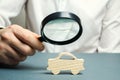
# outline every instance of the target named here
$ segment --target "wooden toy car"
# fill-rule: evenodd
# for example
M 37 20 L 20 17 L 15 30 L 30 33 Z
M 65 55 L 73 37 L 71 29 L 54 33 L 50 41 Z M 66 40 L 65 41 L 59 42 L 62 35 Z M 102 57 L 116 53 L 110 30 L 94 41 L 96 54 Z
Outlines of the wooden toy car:
M 77 74 L 82 70 L 84 70 L 84 65 L 83 67 L 84 61 L 84 59 L 78 59 L 72 54 L 68 52 L 64 52 L 60 53 L 58 57 L 50 59 L 48 59 L 48 68 L 47 69 L 52 71 L 53 74 L 59 74 L 60 72 L 60 70 L 71 70 L 72 74 L 75 74 L 73 75 Z M 69 59 L 59 59 L 64 55 L 70 56 L 74 59 L 67 60 Z

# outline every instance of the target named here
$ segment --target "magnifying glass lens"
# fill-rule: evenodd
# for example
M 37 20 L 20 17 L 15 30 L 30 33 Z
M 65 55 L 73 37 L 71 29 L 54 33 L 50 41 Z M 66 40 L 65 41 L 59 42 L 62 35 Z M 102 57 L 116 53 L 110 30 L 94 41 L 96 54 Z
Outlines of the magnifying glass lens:
M 56 19 L 54 20 L 53 20 L 47 23 L 44 27 L 43 31 L 45 36 L 50 39 L 54 41 L 56 41 L 60 42 L 69 40 L 75 37 L 78 33 L 80 29 L 79 24 L 75 21 L 71 19 Z
M 45 17 L 42 22 L 41 35 L 41 37 L 37 38 L 41 41 L 44 41 L 49 43 L 59 45 L 63 45 L 71 43 L 77 40 L 81 35 L 83 30 L 82 31 L 82 27 L 80 19 L 78 16 L 72 13 L 68 12 L 57 12 L 53 13 Z

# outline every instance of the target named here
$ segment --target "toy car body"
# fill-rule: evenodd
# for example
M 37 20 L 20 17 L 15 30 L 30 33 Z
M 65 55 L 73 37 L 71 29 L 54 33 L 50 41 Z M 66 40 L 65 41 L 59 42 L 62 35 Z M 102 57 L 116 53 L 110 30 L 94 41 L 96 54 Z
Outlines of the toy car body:
M 60 72 L 60 70 L 71 70 L 72 74 L 77 74 L 82 70 L 84 70 L 84 65 L 83 67 L 84 61 L 84 59 L 78 59 L 73 55 L 72 54 L 67 52 L 64 52 L 60 54 L 57 58 L 49 59 L 48 60 L 48 68 L 47 69 L 52 71 L 53 74 L 59 74 Z M 65 55 L 73 57 L 73 61 L 71 58 L 70 60 L 66 59 L 59 59 L 64 55 Z

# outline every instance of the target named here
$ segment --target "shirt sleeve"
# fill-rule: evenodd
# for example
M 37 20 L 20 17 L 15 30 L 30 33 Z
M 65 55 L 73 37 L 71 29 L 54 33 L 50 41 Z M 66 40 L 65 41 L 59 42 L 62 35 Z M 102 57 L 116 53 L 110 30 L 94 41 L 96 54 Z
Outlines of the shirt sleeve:
M 110 2 L 108 3 L 105 16 L 103 20 L 103 23 L 101 35 L 98 49 L 98 52 L 110 52 L 119 53 L 120 51 L 120 0 L 109 0 Z
M 23 7 L 23 6 L 26 1 L 27 0 L 0 0 L 0 27 L 3 28 L 6 26 L 10 25 L 11 24 L 10 19 L 18 15 Z

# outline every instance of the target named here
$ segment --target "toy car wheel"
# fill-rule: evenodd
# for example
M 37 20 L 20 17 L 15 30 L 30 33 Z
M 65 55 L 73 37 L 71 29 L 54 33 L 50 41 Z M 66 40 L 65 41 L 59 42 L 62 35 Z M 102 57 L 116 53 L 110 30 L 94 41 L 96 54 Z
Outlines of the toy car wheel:
M 77 70 L 71 70 L 72 74 L 76 74 L 75 75 L 79 73 L 81 71 Z
M 55 74 L 59 74 L 60 72 L 60 70 L 52 70 L 52 73 Z

